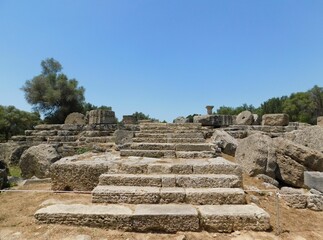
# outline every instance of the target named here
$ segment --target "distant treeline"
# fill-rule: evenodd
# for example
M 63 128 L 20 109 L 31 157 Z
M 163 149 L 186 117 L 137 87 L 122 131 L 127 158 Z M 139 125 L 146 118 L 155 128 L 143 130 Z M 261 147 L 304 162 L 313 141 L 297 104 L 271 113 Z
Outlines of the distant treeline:
M 252 105 L 244 104 L 240 106 L 236 107 L 221 106 L 215 113 L 217 114 L 230 115 L 236 115 L 245 110 L 248 110 L 261 116 L 264 114 L 275 113 L 285 113 L 289 115 L 290 121 L 295 122 L 301 122 L 313 124 L 316 124 L 317 117 L 323 115 L 323 88 L 316 85 L 309 90 L 305 92 L 301 92 L 293 93 L 288 96 L 276 97 L 271 98 L 264 102 L 257 108 Z

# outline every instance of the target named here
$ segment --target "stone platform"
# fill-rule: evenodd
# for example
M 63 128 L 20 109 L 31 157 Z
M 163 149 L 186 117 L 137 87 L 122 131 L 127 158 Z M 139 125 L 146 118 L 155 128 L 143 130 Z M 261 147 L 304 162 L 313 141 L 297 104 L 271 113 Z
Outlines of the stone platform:
M 143 232 L 166 232 L 170 233 L 180 231 L 197 231 L 206 230 L 210 232 L 230 232 L 240 230 L 266 231 L 270 228 L 269 217 L 268 213 L 256 206 L 250 205 L 203 205 L 205 206 L 171 204 L 161 205 L 144 204 L 134 205 L 85 205 L 77 204 L 71 205 L 57 204 L 38 210 L 35 214 L 35 218 L 41 223 L 63 224 L 80 226 L 99 227 L 109 229 L 116 229 L 128 231 Z
M 110 229 L 119 229 L 127 231 L 146 232 L 154 231 L 159 232 L 194 231 L 206 230 L 213 232 L 230 232 L 238 230 L 247 230 L 264 231 L 270 229 L 269 216 L 264 210 L 252 205 L 247 205 L 242 183 L 242 172 L 240 166 L 221 157 L 197 159 L 163 159 L 140 157 L 121 157 L 109 153 L 98 155 L 86 154 L 63 159 L 52 165 L 52 189 L 57 190 L 92 190 L 92 205 L 54 205 L 38 210 L 35 214 L 35 218 L 42 223 L 54 223 L 105 228 Z

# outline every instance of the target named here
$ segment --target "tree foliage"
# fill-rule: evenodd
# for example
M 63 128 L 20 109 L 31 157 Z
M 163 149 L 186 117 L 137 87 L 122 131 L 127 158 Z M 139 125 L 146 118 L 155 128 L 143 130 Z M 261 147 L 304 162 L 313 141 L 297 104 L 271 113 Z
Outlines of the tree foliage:
M 15 135 L 24 134 L 24 131 L 28 129 L 32 129 L 33 126 L 37 125 L 40 121 L 40 117 L 38 113 L 34 112 L 32 113 L 24 111 L 18 109 L 13 106 L 1 106 L 0 104 L 0 139 L 1 141 L 5 140 L 5 141 L 9 140 L 11 136 Z
M 141 112 L 136 112 L 131 115 L 136 118 L 138 120 L 148 120 L 155 121 L 159 121 L 158 119 L 152 118 L 150 116 L 145 114 Z
M 63 123 L 67 115 L 72 112 L 83 112 L 84 96 L 85 89 L 78 86 L 78 81 L 74 79 L 69 79 L 65 74 L 61 73 L 62 67 L 60 63 L 54 59 L 50 58 L 42 61 L 41 63 L 42 71 L 40 75 L 36 76 L 32 79 L 26 81 L 22 89 L 25 93 L 25 97 L 28 103 L 32 105 L 34 110 L 44 114 L 46 123 Z
M 245 104 L 242 105 L 234 108 L 235 107 L 221 106 L 218 110 L 217 108 L 216 114 L 225 115 L 237 115 L 241 112 L 247 110 L 253 112 L 257 109 L 252 105 L 249 105 L 245 103 Z
M 245 110 L 248 110 L 261 116 L 264 114 L 275 113 L 285 113 L 289 115 L 290 121 L 300 122 L 304 122 L 312 124 L 315 124 L 318 116 L 323 116 L 323 88 L 316 85 L 313 88 L 305 92 L 301 92 L 293 93 L 290 96 L 274 97 L 267 100 L 260 105 L 260 107 L 256 108 L 252 105 L 243 104 L 242 106 L 236 107 L 221 106 L 216 113 L 223 115 L 236 115 Z

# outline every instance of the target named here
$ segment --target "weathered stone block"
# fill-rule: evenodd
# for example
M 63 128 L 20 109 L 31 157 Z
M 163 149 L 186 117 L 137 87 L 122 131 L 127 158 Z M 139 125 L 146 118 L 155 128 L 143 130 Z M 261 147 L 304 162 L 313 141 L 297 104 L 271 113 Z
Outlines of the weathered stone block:
M 262 125 L 275 126 L 287 126 L 289 123 L 289 116 L 286 114 L 266 114 L 262 116 Z
M 193 207 L 189 205 L 182 205 L 169 204 L 165 205 L 138 205 L 135 210 L 133 216 L 133 228 L 135 231 L 142 232 L 152 231 L 163 232 L 168 232 L 170 233 L 180 231 L 198 231 L 200 227 L 199 224 L 199 220 L 197 210 Z
M 171 203 L 184 203 L 185 201 L 185 191 L 183 188 L 169 187 L 162 187 L 160 190 L 160 203 L 164 204 Z
M 92 203 L 117 203 L 140 204 L 152 204 L 159 203 L 160 199 L 160 188 L 156 187 L 149 187 L 127 186 L 97 186 L 92 192 Z
M 304 184 L 309 187 L 312 188 L 313 188 L 323 193 L 323 172 L 317 172 L 309 171 L 305 171 L 304 174 Z
M 214 232 L 229 232 L 241 230 L 261 231 L 265 231 L 270 229 L 270 218 L 269 214 L 262 209 L 256 206 L 250 205 L 206 205 L 204 206 L 199 206 L 198 209 L 200 213 L 201 217 L 201 224 L 203 228 L 207 231 Z
M 56 204 L 38 210 L 34 215 L 37 221 L 41 223 L 54 224 L 61 224 L 81 226 L 96 227 L 101 227 L 109 229 L 118 229 L 128 231 L 132 229 L 132 221 L 131 217 L 133 212 L 129 207 L 118 205 L 109 205 L 105 206 L 99 205 L 88 205 L 74 204 L 70 205 L 60 204 Z

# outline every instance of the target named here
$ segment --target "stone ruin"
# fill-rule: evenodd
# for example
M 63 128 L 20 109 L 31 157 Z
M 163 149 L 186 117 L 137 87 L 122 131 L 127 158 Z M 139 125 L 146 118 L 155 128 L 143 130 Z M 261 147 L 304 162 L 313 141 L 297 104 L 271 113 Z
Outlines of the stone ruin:
M 86 117 L 75 114 L 66 124 L 56 125 L 39 125 L 33 130 L 27 130 L 24 136 L 12 137 L 14 142 L 32 146 L 44 143 L 54 145 L 63 158 L 50 165 L 52 189 L 56 191 L 92 191 L 92 205 L 73 205 L 57 204 L 40 209 L 34 214 L 39 223 L 54 223 L 142 232 L 156 231 L 161 232 L 193 231 L 226 232 L 242 230 L 265 231 L 271 229 L 269 214 L 258 206 L 247 204 L 242 182 L 242 172 L 265 179 L 274 190 L 282 183 L 287 183 L 291 186 L 306 187 L 302 173 L 308 171 L 323 171 L 323 147 L 314 141 L 304 140 L 303 135 L 318 133 L 319 129 L 310 129 L 314 126 L 298 123 L 290 123 L 285 114 L 272 114 L 263 116 L 262 122 L 252 113 L 244 112 L 237 116 L 212 115 L 212 106 L 207 106 L 207 115 L 194 116 L 193 123 L 174 123 L 139 122 L 131 116 L 123 116 L 122 124 L 118 125 L 113 111 L 103 110 L 95 110 L 88 113 Z M 304 206 L 317 211 L 323 211 L 323 195 L 317 190 L 313 189 L 310 193 L 289 194 L 292 190 L 281 188 L 283 199 L 291 206 Z M 237 165 L 219 156 L 223 152 L 236 157 Z M 88 148 L 93 151 L 78 155 L 74 154 L 81 148 Z M 291 175 L 286 167 L 294 166 L 297 174 Z M 284 162 L 283 155 L 289 157 L 288 162 Z M 308 150 L 308 145 L 317 150 Z M 86 124 L 79 124 L 83 118 Z M 316 161 L 311 161 L 311 157 L 315 157 Z

